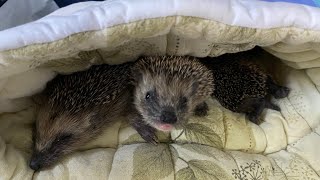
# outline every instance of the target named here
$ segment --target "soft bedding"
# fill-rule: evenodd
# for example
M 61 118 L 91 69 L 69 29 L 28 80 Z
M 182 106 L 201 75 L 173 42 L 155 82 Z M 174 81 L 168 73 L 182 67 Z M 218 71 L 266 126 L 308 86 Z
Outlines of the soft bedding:
M 0 32 L 0 179 L 161 179 L 319 179 L 320 171 L 320 110 L 320 68 L 320 9 L 301 3 L 235 0 L 110 0 L 102 2 L 87 2 L 74 4 L 58 10 L 36 21 Z M 30 97 L 44 89 L 46 83 L 59 73 L 66 74 L 86 69 L 93 64 L 116 64 L 134 60 L 141 55 L 190 55 L 198 57 L 210 56 L 214 57 L 226 53 L 233 53 L 250 49 L 256 46 L 260 46 L 280 59 L 266 57 L 257 61 L 265 67 L 270 69 L 278 81 L 292 89 L 289 97 L 275 101 L 282 109 L 281 113 L 273 110 L 266 110 L 263 115 L 265 122 L 258 126 L 247 121 L 242 114 L 233 113 L 225 109 L 214 99 L 207 99 L 211 110 L 206 118 L 193 117 L 185 130 L 176 130 L 170 134 L 158 133 L 161 143 L 157 146 L 145 143 L 134 130 L 119 117 L 119 122 L 106 129 L 104 134 L 65 158 L 53 167 L 39 172 L 33 172 L 28 166 L 31 147 L 31 128 L 36 112 Z
M 284 2 L 293 3 L 306 5 L 310 6 L 319 7 L 320 5 L 320 1 L 318 0 L 264 0 L 262 1 L 273 2 Z

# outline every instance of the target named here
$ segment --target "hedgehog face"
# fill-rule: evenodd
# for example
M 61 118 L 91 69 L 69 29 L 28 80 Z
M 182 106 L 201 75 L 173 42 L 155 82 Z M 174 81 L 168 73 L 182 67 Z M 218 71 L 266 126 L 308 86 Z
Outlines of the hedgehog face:
M 95 118 L 94 114 L 87 114 L 85 113 L 74 115 L 73 116 L 65 112 L 59 113 L 53 113 L 48 110 L 49 108 L 44 107 L 40 109 L 35 125 L 33 133 L 33 152 L 29 166 L 34 170 L 38 170 L 49 167 L 57 161 L 63 156 L 75 150 L 80 146 L 83 145 L 93 137 L 95 133 L 95 127 L 90 122 L 91 118 Z
M 171 78 L 162 74 L 163 75 L 153 75 L 149 73 L 145 72 L 140 78 L 136 86 L 134 104 L 135 102 L 136 107 L 141 114 L 145 122 L 151 126 L 159 130 L 164 131 L 170 131 L 175 128 L 178 129 L 183 128 L 188 121 L 189 117 L 193 114 L 193 111 L 198 104 L 204 101 L 209 97 L 203 96 L 197 93 L 199 89 L 199 85 L 196 81 L 191 78 L 180 79 L 178 78 Z

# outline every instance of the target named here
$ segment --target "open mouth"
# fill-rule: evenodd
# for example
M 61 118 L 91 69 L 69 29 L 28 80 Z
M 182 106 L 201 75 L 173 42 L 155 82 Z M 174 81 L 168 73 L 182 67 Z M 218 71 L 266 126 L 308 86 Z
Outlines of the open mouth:
M 155 129 L 156 128 L 159 130 L 167 132 L 171 131 L 175 128 L 174 127 L 172 124 L 160 123 L 156 123 L 155 125 Z

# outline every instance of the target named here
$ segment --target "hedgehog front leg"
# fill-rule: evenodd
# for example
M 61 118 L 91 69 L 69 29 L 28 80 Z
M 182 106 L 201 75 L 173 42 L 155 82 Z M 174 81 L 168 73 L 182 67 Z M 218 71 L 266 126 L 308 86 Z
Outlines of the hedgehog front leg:
M 273 102 L 267 101 L 266 102 L 265 107 L 273 110 L 280 111 L 281 111 L 280 107 L 275 104 L 271 103 Z
M 158 139 L 155 133 L 156 131 L 154 128 L 148 125 L 143 122 L 142 117 L 139 113 L 134 113 L 130 115 L 129 116 L 129 121 L 131 125 L 139 134 L 146 142 L 151 143 L 155 145 L 157 145 L 157 143 L 159 143 Z
M 208 115 L 209 108 L 206 102 L 201 102 L 203 103 L 198 104 L 195 109 L 194 112 L 196 116 L 198 116 L 202 117 Z
M 247 107 L 252 110 L 248 112 L 247 111 L 246 115 L 248 119 L 252 122 L 256 124 L 257 124 L 261 123 L 259 121 L 260 116 L 262 113 L 266 105 L 266 100 L 263 98 L 253 98 L 249 100 L 250 102 L 250 106 L 248 103 L 244 103 L 246 104 L 251 107 Z

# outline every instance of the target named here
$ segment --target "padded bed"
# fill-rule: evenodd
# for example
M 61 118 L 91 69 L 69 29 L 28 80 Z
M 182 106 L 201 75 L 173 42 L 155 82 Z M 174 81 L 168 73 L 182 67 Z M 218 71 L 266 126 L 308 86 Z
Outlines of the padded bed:
M 8 29 L 0 31 L 0 179 L 108 179 L 112 180 L 137 179 L 149 180 L 166 179 L 273 179 L 320 179 L 320 127 L 320 10 L 317 6 L 320 1 L 292 1 L 225 0 L 108 0 L 100 2 L 85 2 L 73 4 L 57 10 L 41 19 Z M 99 137 L 60 161 L 54 166 L 41 172 L 33 172 L 28 166 L 31 149 L 31 128 L 35 118 L 35 106 L 29 97 L 43 90 L 45 84 L 59 73 L 66 74 L 83 70 L 94 64 L 117 64 L 135 60 L 142 55 L 189 55 L 199 57 L 215 57 L 223 54 L 249 50 L 258 45 L 279 59 L 273 60 L 267 58 L 259 60 L 266 68 L 270 68 L 277 79 L 292 90 L 288 97 L 274 102 L 281 107 L 282 111 L 265 110 L 263 114 L 264 123 L 256 125 L 246 120 L 242 114 L 233 113 L 225 109 L 214 99 L 207 99 L 210 107 L 209 115 L 204 118 L 193 117 L 184 131 L 177 130 L 168 134 L 158 133 L 162 143 L 157 146 L 145 143 L 133 128 L 119 118 L 119 122 L 110 127 Z

